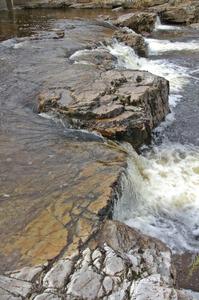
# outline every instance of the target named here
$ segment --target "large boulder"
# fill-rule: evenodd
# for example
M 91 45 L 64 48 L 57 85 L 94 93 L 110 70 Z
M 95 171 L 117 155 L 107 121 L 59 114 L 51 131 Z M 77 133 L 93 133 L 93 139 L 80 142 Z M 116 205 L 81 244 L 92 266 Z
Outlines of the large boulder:
M 133 48 L 136 53 L 137 54 L 142 57 L 146 57 L 148 52 L 147 50 L 147 46 L 145 40 L 142 35 L 136 33 L 132 30 L 124 27 L 117 31 L 115 33 L 113 37 L 117 39 L 119 42 L 123 42 L 126 45 Z
M 197 1 L 192 1 L 192 2 L 174 6 L 170 5 L 168 6 L 160 12 L 160 16 L 162 21 L 166 23 L 188 24 L 199 22 L 199 2 Z
M 123 27 L 127 27 L 133 30 L 137 33 L 151 33 L 153 30 L 155 26 L 156 18 L 156 14 L 152 13 L 144 12 L 137 12 L 135 13 L 130 13 L 123 15 L 119 16 L 119 17 L 117 20 L 113 21 L 114 25 Z
M 99 72 L 92 81 L 87 79 L 86 73 L 84 81 L 76 83 L 71 90 L 50 89 L 41 93 L 39 97 L 39 104 L 38 108 L 39 112 L 45 112 L 52 111 L 58 113 L 67 118 L 73 127 L 78 128 L 80 127 L 86 129 L 97 131 L 107 138 L 121 140 L 129 142 L 137 149 L 142 144 L 150 141 L 151 133 L 152 129 L 158 125 L 165 117 L 169 111 L 168 100 L 169 86 L 168 82 L 164 79 L 143 71 L 121 70 L 110 70 Z

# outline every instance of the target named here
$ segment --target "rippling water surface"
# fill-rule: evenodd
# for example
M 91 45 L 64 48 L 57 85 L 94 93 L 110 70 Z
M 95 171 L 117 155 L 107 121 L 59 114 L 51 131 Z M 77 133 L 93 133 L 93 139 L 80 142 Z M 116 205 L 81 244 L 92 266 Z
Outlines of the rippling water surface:
M 154 32 L 155 38 L 147 39 L 150 55 L 148 59 L 137 57 L 131 48 L 117 43 L 108 48 L 118 59 L 118 64 L 127 68 L 145 70 L 164 77 L 170 81 L 170 102 L 171 112 L 163 123 L 154 132 L 153 146 L 144 148 L 141 156 L 134 155 L 129 148 L 130 153 L 128 175 L 123 177 L 123 184 L 126 191 L 122 198 L 115 207 L 115 218 L 124 221 L 129 225 L 138 228 L 145 233 L 161 239 L 175 251 L 180 252 L 186 250 L 198 252 L 199 248 L 199 116 L 199 74 L 198 70 L 199 60 L 199 41 L 198 32 L 181 27 L 164 26 L 158 23 Z M 168 33 L 171 38 L 173 32 L 173 38 L 168 40 Z M 176 30 L 178 33 L 176 38 Z
M 70 178 L 71 185 L 78 173 L 77 164 L 72 167 L 74 153 L 84 146 L 71 144 L 71 139 L 81 143 L 85 141 L 99 141 L 99 137 L 85 132 L 66 129 L 62 123 L 57 123 L 48 118 L 35 114 L 36 100 L 39 91 L 46 81 L 54 84 L 52 78 L 58 76 L 59 80 L 63 77 L 63 84 L 66 69 L 71 67 L 67 63 L 67 58 L 84 44 L 104 37 L 101 31 L 97 32 L 92 26 L 83 27 L 80 18 L 93 19 L 103 11 L 90 11 L 38 10 L 18 11 L 0 13 L 0 75 L 1 79 L 0 94 L 0 156 L 1 160 L 0 225 L 4 230 L 2 234 L 2 240 L 7 237 L 8 233 L 17 230 L 26 223 L 25 214 L 36 214 L 41 199 L 46 203 L 50 203 L 55 196 L 62 195 L 66 176 Z M 158 22 L 153 36 L 145 41 L 149 44 L 149 58 L 138 58 L 132 49 L 119 43 L 115 43 L 108 47 L 111 53 L 118 57 L 118 66 L 133 69 L 145 70 L 164 77 L 170 81 L 171 92 L 170 97 L 171 112 L 161 126 L 155 130 L 153 144 L 149 147 L 143 147 L 141 156 L 136 155 L 128 145 L 124 145 L 130 153 L 127 176 L 123 178 L 124 193 L 122 199 L 117 204 L 114 211 L 115 218 L 122 221 L 164 241 L 175 251 L 189 250 L 198 251 L 199 247 L 199 112 L 199 40 L 197 30 L 178 27 L 165 26 Z M 23 37 L 34 35 L 46 31 L 45 35 L 49 37 L 47 31 L 55 26 L 55 22 L 59 22 L 59 28 L 66 26 L 68 33 L 68 38 L 64 41 L 45 41 L 35 40 L 31 42 Z M 90 156 L 86 154 L 79 158 L 78 165 L 83 164 Z M 6 209 L 10 216 L 10 220 L 5 214 Z M 69 17 L 73 19 L 64 23 Z M 14 220 L 17 214 L 18 223 Z M 80 28 L 75 31 L 74 27 Z M 67 162 L 65 157 L 67 151 Z

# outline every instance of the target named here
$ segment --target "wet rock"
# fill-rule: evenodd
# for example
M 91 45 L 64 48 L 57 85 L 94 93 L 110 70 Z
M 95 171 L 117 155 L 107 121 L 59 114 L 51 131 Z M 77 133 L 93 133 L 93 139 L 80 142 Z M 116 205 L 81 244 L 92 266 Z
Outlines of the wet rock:
M 178 270 L 176 278 L 177 286 L 179 288 L 189 289 L 194 291 L 199 292 L 199 255 L 193 254 L 194 253 L 184 252 L 186 253 L 173 255 L 173 262 L 177 270 Z
M 160 12 L 160 16 L 162 21 L 168 23 L 184 24 L 197 23 L 199 20 L 199 5 L 198 1 L 193 1 L 190 3 L 184 3 L 179 5 L 173 6 L 168 5 L 164 10 Z
M 130 13 L 123 15 L 119 16 L 119 17 L 117 20 L 113 21 L 114 25 L 120 26 L 123 27 L 128 27 L 133 30 L 137 33 L 151 33 L 153 30 L 155 26 L 156 18 L 156 14 L 152 13 L 144 12 L 139 12 L 135 13 Z
M 111 55 L 109 51 L 103 48 L 96 48 L 98 49 L 86 50 L 81 50 L 74 53 L 70 58 L 70 60 L 77 63 L 81 63 L 92 64 L 104 69 L 107 70 L 114 68 L 116 63 L 116 58 L 112 55 Z
M 117 39 L 119 42 L 123 42 L 125 44 L 133 48 L 138 55 L 144 57 L 148 56 L 147 55 L 147 46 L 144 39 L 142 35 L 135 33 L 134 31 L 127 28 L 123 28 L 117 31 L 116 31 L 113 37 Z
M 73 272 L 70 278 L 70 282 L 66 285 L 66 293 L 70 299 L 96 299 L 100 298 L 104 299 L 147 299 L 156 299 L 169 300 L 178 298 L 171 298 L 178 293 L 172 287 L 174 283 L 172 275 L 171 253 L 165 245 L 157 240 L 146 236 L 131 228 L 121 223 L 114 221 L 106 221 L 98 234 L 89 241 L 89 246 L 84 250 L 79 259 L 74 266 Z M 130 253 L 133 253 L 138 259 L 136 264 L 139 271 L 135 272 L 133 262 Z M 94 260 L 100 258 L 100 266 L 96 273 L 92 260 L 94 257 Z M 167 254 L 170 258 L 170 262 L 167 266 Z M 167 267 L 167 272 L 161 271 Z
M 53 111 L 59 113 L 67 118 L 73 127 L 79 127 L 97 131 L 106 137 L 130 142 L 135 148 L 139 147 L 142 143 L 149 141 L 151 130 L 161 122 L 165 117 L 169 110 L 168 103 L 168 97 L 169 89 L 168 82 L 164 79 L 153 75 L 147 72 L 125 70 L 121 71 L 117 70 L 109 70 L 95 75 L 95 79 L 91 81 L 86 80 L 73 86 L 71 93 L 67 92 L 68 97 L 64 105 L 62 99 L 64 94 L 57 89 L 54 93 L 52 89 L 39 95 L 39 112 Z

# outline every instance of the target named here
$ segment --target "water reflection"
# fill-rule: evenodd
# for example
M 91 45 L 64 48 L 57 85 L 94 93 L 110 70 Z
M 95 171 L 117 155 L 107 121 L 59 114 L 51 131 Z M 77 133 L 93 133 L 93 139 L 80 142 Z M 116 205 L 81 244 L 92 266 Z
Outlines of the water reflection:
M 100 18 L 100 15 L 116 15 L 117 13 L 110 10 L 102 9 L 89 10 L 85 9 L 82 10 L 78 9 L 70 9 L 64 8 L 66 9 L 36 9 L 18 10 L 4 11 L 0 11 L 0 41 L 6 39 L 14 37 L 24 37 L 33 34 L 39 30 L 48 30 L 51 25 L 53 21 L 63 19 L 76 19 L 80 18 L 90 20 L 88 19 L 93 19 Z

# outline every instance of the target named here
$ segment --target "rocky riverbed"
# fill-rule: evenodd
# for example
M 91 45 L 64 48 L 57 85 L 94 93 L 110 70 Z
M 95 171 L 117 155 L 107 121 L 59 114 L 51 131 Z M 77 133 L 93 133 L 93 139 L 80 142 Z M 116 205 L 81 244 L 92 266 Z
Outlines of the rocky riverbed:
M 196 289 L 197 281 L 193 286 L 179 281 L 179 274 L 174 265 L 171 250 L 156 238 L 150 237 L 120 222 L 112 220 L 114 206 L 123 199 L 128 188 L 124 183 L 132 153 L 118 141 L 131 143 L 136 150 L 144 143 L 150 143 L 153 129 L 165 119 L 170 110 L 168 102 L 169 92 L 169 82 L 165 79 L 142 70 L 138 63 L 136 71 L 122 66 L 119 57 L 111 49 L 115 38 L 134 48 L 136 52 L 142 56 L 150 55 L 146 40 L 140 33 L 147 35 L 155 29 L 156 14 L 149 12 L 143 14 L 128 12 L 125 16 L 122 10 L 115 12 L 109 12 L 111 23 L 102 21 L 104 12 L 98 12 L 98 21 L 92 19 L 96 19 L 96 13 L 88 20 L 76 19 L 79 13 L 68 12 L 65 20 L 54 21 L 55 17 L 32 32 L 1 42 L 0 46 L 1 106 L 1 142 L 0 146 L 1 160 L 0 230 L 1 234 L 0 257 L 0 295 L 1 299 L 163 299 L 198 299 L 198 294 L 179 288 Z M 129 25 L 131 29 L 117 28 Z M 175 265 L 182 266 L 180 258 Z M 143 29 L 143 17 L 146 22 Z M 192 273 L 197 272 L 195 266 Z M 131 21 L 136 17 L 136 23 Z

